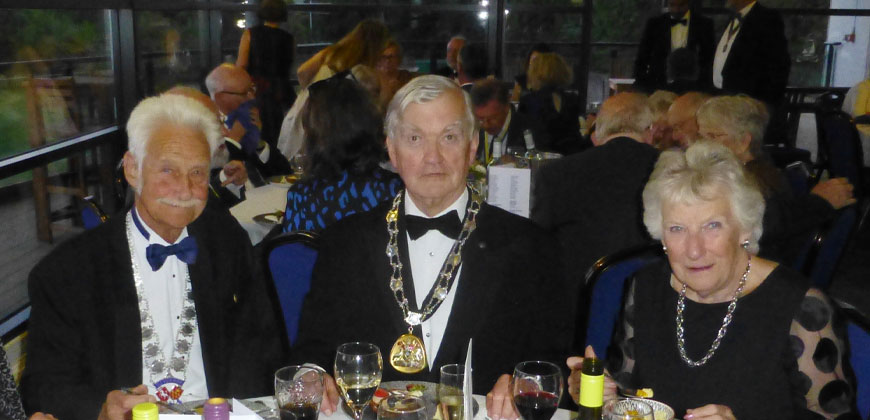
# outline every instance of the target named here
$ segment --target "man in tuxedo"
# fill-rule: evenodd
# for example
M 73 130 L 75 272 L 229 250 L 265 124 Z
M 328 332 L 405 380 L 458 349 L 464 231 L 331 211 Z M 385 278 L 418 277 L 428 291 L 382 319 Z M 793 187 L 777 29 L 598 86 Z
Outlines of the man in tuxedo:
M 626 248 L 646 242 L 650 239 L 642 222 L 642 210 L 641 193 L 658 157 L 658 151 L 650 145 L 653 114 L 646 97 L 636 93 L 622 93 L 611 97 L 603 103 L 596 122 L 597 128 L 591 139 L 595 147 L 553 162 L 541 168 L 537 174 L 535 184 L 535 199 L 531 214 L 531 219 L 558 237 L 564 262 L 569 278 L 578 283 L 583 279 L 588 269 L 600 258 Z
M 28 357 L 22 381 L 23 401 L 28 412 L 45 411 L 64 419 L 115 420 L 127 419 L 134 404 L 147 401 L 189 401 L 215 396 L 251 397 L 270 393 L 270 377 L 285 355 L 280 336 L 282 329 L 272 297 L 274 292 L 257 273 L 248 236 L 228 214 L 205 209 L 210 158 L 222 139 L 218 121 L 202 104 L 180 95 L 167 94 L 143 100 L 132 112 L 127 125 L 129 150 L 124 157 L 124 174 L 136 194 L 132 210 L 55 248 L 30 274 L 29 289 L 32 308 L 29 331 Z
M 478 161 L 488 163 L 493 156 L 493 147 L 499 147 L 503 155 L 509 151 L 518 150 L 526 151 L 537 148 L 537 145 L 547 146 L 546 133 L 537 122 L 526 115 L 517 111 L 509 102 L 511 86 L 499 80 L 493 79 L 485 79 L 475 82 L 471 90 L 471 99 L 474 114 L 480 124 L 478 139 L 477 156 Z M 525 131 L 529 131 L 530 138 L 525 138 Z
M 485 46 L 481 44 L 467 44 L 460 49 L 456 68 L 457 72 L 456 81 L 466 92 L 470 92 L 473 84 L 478 80 L 486 78 L 488 74 L 487 63 L 487 52 Z
M 272 150 L 276 139 L 261 139 L 261 123 L 255 99 L 256 92 L 254 83 L 244 68 L 225 62 L 211 71 L 205 81 L 210 96 L 218 108 L 227 131 L 225 139 L 230 160 L 239 160 L 245 162 L 250 179 L 255 186 L 263 185 L 267 177 L 285 174 L 292 172 L 288 160 L 280 153 Z
M 452 80 L 434 75 L 417 77 L 398 91 L 388 107 L 386 119 L 388 156 L 404 182 L 407 190 L 369 212 L 354 214 L 325 229 L 321 238 L 311 286 L 303 306 L 298 342 L 294 355 L 297 362 L 315 362 L 323 366 L 331 366 L 337 345 L 351 341 L 367 341 L 379 346 L 384 360 L 383 379 L 438 382 L 441 365 L 464 362 L 469 339 L 473 339 L 472 359 L 474 393 L 486 393 L 489 418 L 516 419 L 508 384 L 514 365 L 525 360 L 548 360 L 560 365 L 573 333 L 573 300 L 559 263 L 554 239 L 527 220 L 486 204 L 465 183 L 476 152 L 474 119 L 469 98 Z M 425 348 L 425 356 L 405 359 L 402 352 L 390 352 L 396 344 L 400 349 Z M 402 374 L 397 368 L 413 367 L 417 373 Z M 324 410 L 334 410 L 334 404 L 323 403 Z
M 778 12 L 767 8 L 753 0 L 726 0 L 726 6 L 735 13 L 727 25 L 716 48 L 712 76 L 714 86 L 729 94 L 737 94 L 742 93 L 764 102 L 770 107 L 776 108 L 782 101 L 789 75 L 790 59 L 783 21 Z
M 455 35 L 448 41 L 446 49 L 446 66 L 440 68 L 434 73 L 449 78 L 455 78 L 456 76 L 457 62 L 459 53 L 466 41 L 465 37 L 461 35 Z
M 647 22 L 642 35 L 635 62 L 634 76 L 636 80 L 635 85 L 648 92 L 666 88 L 669 81 L 667 69 L 669 55 L 678 49 L 685 48 L 692 52 L 697 64 L 699 78 L 695 86 L 706 87 L 712 83 L 710 79 L 714 50 L 714 32 L 712 19 L 705 17 L 694 11 L 690 11 L 690 0 L 669 0 L 667 13 L 651 18 Z

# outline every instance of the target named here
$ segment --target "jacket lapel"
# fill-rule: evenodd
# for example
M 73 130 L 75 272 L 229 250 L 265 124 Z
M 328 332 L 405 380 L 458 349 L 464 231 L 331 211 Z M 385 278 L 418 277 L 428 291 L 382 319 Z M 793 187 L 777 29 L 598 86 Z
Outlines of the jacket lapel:
M 107 269 L 108 283 L 106 289 L 111 295 L 110 302 L 112 302 L 111 318 L 105 321 L 113 323 L 114 337 L 111 343 L 105 343 L 114 347 L 114 359 L 117 383 L 132 386 L 145 382 L 149 382 L 149 378 L 142 378 L 142 352 L 141 321 L 139 311 L 138 295 L 135 289 L 135 282 L 133 276 L 131 255 L 129 249 L 126 228 L 126 213 L 124 217 L 120 216 L 110 225 L 108 259 Z
M 213 263 L 207 236 L 205 229 L 201 229 L 195 220 L 188 228 L 189 235 L 195 238 L 198 250 L 195 264 L 188 265 L 197 316 L 197 322 L 208 389 L 214 391 L 216 384 L 225 383 L 222 378 L 227 369 L 220 361 L 229 359 L 212 352 L 212 350 L 225 350 L 230 348 L 226 340 L 230 326 L 223 324 L 223 311 L 236 302 L 221 302 L 221 288 L 226 286 L 215 276 L 220 274 L 213 272 Z M 227 308 L 221 307 L 227 304 Z

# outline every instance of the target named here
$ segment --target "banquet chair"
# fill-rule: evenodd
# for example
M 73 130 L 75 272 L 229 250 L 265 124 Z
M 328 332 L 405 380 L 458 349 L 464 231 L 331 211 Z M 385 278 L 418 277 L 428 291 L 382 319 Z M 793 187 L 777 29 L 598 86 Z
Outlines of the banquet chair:
M 585 335 L 583 343 L 578 342 L 581 337 L 575 337 L 575 350 L 582 352 L 586 345 L 591 345 L 600 359 L 607 359 L 607 350 L 612 338 L 615 326 L 622 308 L 624 293 L 625 280 L 645 266 L 663 258 L 662 247 L 660 243 L 651 243 L 626 249 L 601 258 L 590 268 L 585 277 L 585 283 L 580 296 L 580 308 L 588 308 L 588 312 L 584 319 L 578 320 L 577 326 L 586 326 Z M 582 311 L 578 311 L 578 315 L 583 316 Z
M 809 251 L 809 255 L 803 266 L 803 273 L 812 280 L 813 286 L 823 290 L 827 290 L 832 280 L 840 260 L 854 231 L 858 215 L 858 209 L 853 205 L 839 210 L 835 218 L 824 225 L 818 230 L 812 241 L 812 246 L 816 248 Z
M 289 344 L 293 344 L 297 336 L 299 320 L 304 299 L 309 290 L 312 272 L 317 255 L 317 244 L 319 235 L 313 232 L 303 231 L 296 231 L 282 234 L 266 241 L 264 245 L 263 252 L 266 268 L 265 272 L 270 274 L 278 296 L 285 324 Z
M 849 342 L 849 361 L 856 380 L 856 403 L 861 419 L 870 419 L 870 314 L 863 313 L 854 306 L 839 299 L 832 299 L 838 307 L 840 315 L 845 319 L 846 334 Z
M 94 200 L 93 196 L 89 196 L 80 200 L 79 204 L 81 221 L 83 226 L 86 230 L 94 228 L 100 225 L 108 220 L 108 217 Z
M 860 137 L 851 116 L 839 110 L 823 111 L 816 114 L 819 149 L 817 179 L 819 174 L 827 169 L 830 177 L 846 177 L 854 187 L 854 195 L 860 202 L 863 197 L 863 152 Z

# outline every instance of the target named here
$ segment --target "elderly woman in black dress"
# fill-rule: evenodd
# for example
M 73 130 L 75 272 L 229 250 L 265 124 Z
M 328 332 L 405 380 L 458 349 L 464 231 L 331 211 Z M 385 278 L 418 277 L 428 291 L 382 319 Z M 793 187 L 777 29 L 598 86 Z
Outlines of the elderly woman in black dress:
M 854 396 L 844 373 L 845 342 L 840 330 L 834 328 L 834 309 L 823 292 L 809 287 L 801 275 L 787 267 L 756 256 L 765 204 L 753 180 L 746 175 L 741 164 L 728 149 L 715 143 L 699 142 L 684 151 L 663 152 L 643 193 L 644 222 L 653 237 L 661 241 L 668 260 L 642 269 L 629 283 L 621 322 L 608 355 L 609 373 L 604 398 L 615 398 L 616 383 L 629 388 L 652 388 L 655 399 L 671 405 L 677 416 L 687 419 L 764 419 L 833 418 L 851 414 Z M 572 372 L 568 390 L 576 397 L 579 387 L 580 357 L 567 360 Z

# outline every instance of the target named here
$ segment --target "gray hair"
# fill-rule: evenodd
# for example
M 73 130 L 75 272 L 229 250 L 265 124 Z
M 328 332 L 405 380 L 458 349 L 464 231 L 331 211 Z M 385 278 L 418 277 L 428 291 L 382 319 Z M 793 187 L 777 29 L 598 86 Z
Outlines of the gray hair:
M 126 127 L 128 138 L 128 150 L 136 160 L 137 166 L 141 169 L 147 150 L 147 143 L 151 139 L 153 131 L 162 124 L 172 124 L 185 126 L 203 133 L 208 143 L 210 159 L 223 141 L 223 137 L 220 126 L 213 112 L 197 100 L 177 94 L 165 93 L 158 96 L 150 97 L 139 102 L 133 110 L 128 120 Z
M 662 211 L 663 203 L 694 203 L 714 200 L 719 193 L 726 192 L 732 213 L 738 222 L 742 231 L 750 234 L 748 252 L 757 253 L 759 247 L 758 242 L 763 232 L 762 222 L 765 208 L 765 203 L 758 186 L 750 176 L 745 173 L 743 166 L 729 149 L 723 145 L 708 141 L 699 141 L 690 146 L 685 152 L 677 150 L 666 151 L 661 154 L 643 191 L 643 202 L 644 206 L 643 221 L 653 239 L 661 240 L 663 218 Z
M 638 93 L 620 93 L 610 98 L 603 104 L 596 120 L 596 138 L 603 139 L 619 133 L 643 133 L 652 125 L 654 116 L 647 97 Z
M 403 116 L 406 109 L 412 103 L 424 104 L 432 101 L 448 92 L 454 92 L 462 96 L 464 103 L 464 109 L 462 121 L 463 130 L 469 140 L 473 140 L 473 135 L 476 128 L 470 95 L 453 81 L 443 76 L 431 75 L 424 75 L 413 79 L 398 90 L 388 105 L 385 121 L 386 135 L 391 138 L 397 138 L 399 127 L 402 123 Z
M 753 157 L 760 157 L 762 150 L 762 145 L 769 118 L 769 114 L 765 104 L 748 96 L 720 96 L 709 99 L 697 111 L 697 120 L 699 124 L 708 124 L 720 128 L 734 138 L 739 138 L 748 133 L 751 137 L 749 151 Z

